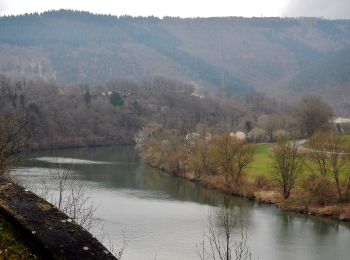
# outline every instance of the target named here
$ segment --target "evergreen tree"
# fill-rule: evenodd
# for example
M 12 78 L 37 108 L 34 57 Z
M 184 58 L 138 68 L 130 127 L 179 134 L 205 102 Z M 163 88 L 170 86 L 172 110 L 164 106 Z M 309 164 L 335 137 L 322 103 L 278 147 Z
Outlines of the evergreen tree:
M 125 103 L 124 102 L 122 98 L 118 92 L 112 91 L 110 98 L 110 103 L 114 106 L 121 106 Z
M 91 102 L 91 95 L 88 88 L 86 87 L 85 93 L 84 96 L 84 100 L 87 106 L 89 106 Z

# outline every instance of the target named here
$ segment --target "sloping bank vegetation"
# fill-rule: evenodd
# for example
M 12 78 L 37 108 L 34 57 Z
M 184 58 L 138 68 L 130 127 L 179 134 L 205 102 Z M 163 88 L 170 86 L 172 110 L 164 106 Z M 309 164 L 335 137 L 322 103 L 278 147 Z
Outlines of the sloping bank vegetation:
M 350 221 L 350 147 L 347 136 L 342 136 L 337 133 L 331 123 L 332 112 L 328 105 L 314 97 L 305 97 L 295 113 L 295 119 L 298 123 L 300 132 L 286 132 L 278 137 L 276 143 L 264 143 L 254 144 L 246 140 L 245 136 L 226 132 L 212 134 L 210 128 L 203 124 L 198 124 L 195 132 L 184 135 L 175 129 L 165 129 L 157 124 L 150 124 L 142 129 L 136 136 L 137 146 L 144 160 L 149 164 L 172 174 L 230 194 L 237 195 L 264 203 L 273 204 L 283 209 L 308 214 L 322 216 L 328 216 L 345 221 Z M 308 137 L 308 140 L 297 141 L 301 137 Z

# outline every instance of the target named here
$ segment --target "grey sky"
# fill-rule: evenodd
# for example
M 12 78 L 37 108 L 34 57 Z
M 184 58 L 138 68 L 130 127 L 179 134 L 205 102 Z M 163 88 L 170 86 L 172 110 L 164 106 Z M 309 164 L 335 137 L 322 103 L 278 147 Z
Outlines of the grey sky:
M 112 0 L 0 0 L 0 15 L 21 14 L 35 12 L 41 12 L 54 9 L 67 9 L 84 10 L 96 13 L 104 13 L 118 15 L 128 14 L 135 16 L 141 15 L 143 16 L 154 15 L 159 17 L 168 16 L 193 17 L 226 16 L 244 16 L 248 17 L 257 16 L 313 16 L 329 18 L 350 18 L 350 0 L 214 0 L 176 0 Z
M 282 15 L 287 16 L 312 16 L 329 18 L 334 19 L 350 19 L 350 0 L 293 0 L 288 3 L 287 7 Z

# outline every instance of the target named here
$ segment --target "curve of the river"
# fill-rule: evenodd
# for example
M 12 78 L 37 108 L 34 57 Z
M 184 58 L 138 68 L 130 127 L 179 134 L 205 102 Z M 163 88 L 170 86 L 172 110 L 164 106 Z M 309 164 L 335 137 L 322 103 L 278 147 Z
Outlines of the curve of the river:
M 87 189 L 89 195 L 97 206 L 95 214 L 102 221 L 92 229 L 97 237 L 108 246 L 111 242 L 116 249 L 120 244 L 124 233 L 127 243 L 123 259 L 129 260 L 150 259 L 170 260 L 181 259 L 199 259 L 196 254 L 196 244 L 200 243 L 207 226 L 208 213 L 215 211 L 222 204 L 224 195 L 218 192 L 205 189 L 187 181 L 169 176 L 149 167 L 141 161 L 133 147 L 127 146 L 107 147 L 41 151 L 26 155 L 14 172 L 20 179 L 25 179 L 33 189 L 40 193 L 43 183 L 55 183 L 50 174 L 57 166 L 73 169 L 76 177 Z M 255 257 L 261 259 L 275 260 L 314 259 L 350 259 L 350 229 L 346 224 L 324 219 L 283 212 L 271 206 L 260 206 L 255 203 L 238 198 L 231 197 L 231 201 L 240 213 L 241 222 L 243 227 L 247 227 L 248 243 Z M 234 233 L 238 239 L 242 227 L 237 227 Z M 50 196 L 56 196 L 54 185 L 51 185 Z

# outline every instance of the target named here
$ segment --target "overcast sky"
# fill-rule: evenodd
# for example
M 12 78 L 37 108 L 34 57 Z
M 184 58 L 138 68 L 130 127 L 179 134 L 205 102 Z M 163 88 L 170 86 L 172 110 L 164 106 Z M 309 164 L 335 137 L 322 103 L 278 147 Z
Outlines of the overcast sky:
M 158 17 L 169 16 L 191 17 L 232 16 L 243 16 L 247 17 L 258 16 L 314 16 L 334 19 L 339 18 L 345 18 L 350 19 L 350 0 L 209 0 L 110 0 L 0 0 L 0 15 L 21 14 L 35 12 L 41 12 L 54 9 L 65 9 L 84 10 L 96 13 L 101 13 L 119 15 L 126 14 L 136 16 L 140 15 L 145 16 L 153 15 Z

